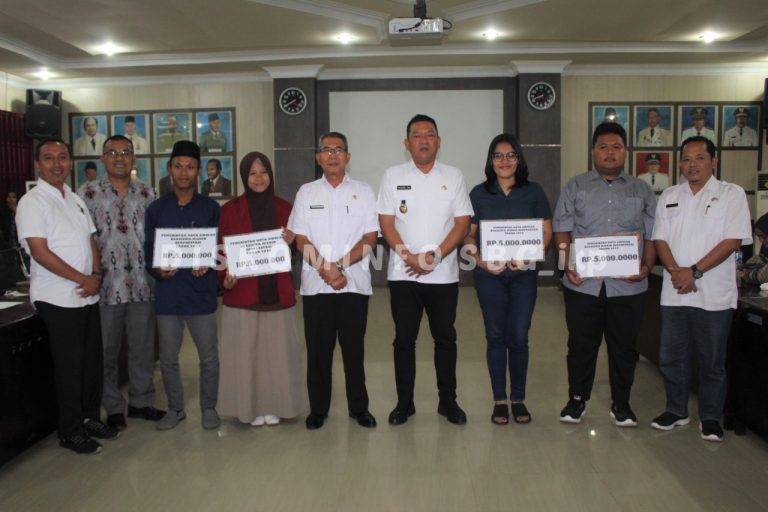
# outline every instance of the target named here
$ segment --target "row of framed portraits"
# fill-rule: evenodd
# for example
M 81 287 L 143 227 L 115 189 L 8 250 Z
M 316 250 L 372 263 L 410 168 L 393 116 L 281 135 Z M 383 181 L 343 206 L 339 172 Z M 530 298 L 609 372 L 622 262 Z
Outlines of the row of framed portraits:
M 199 192 L 207 196 L 224 199 L 236 195 L 237 180 L 233 180 L 233 162 L 236 151 L 235 115 L 236 111 L 234 107 L 219 108 L 79 113 L 69 113 L 70 141 L 75 159 L 75 168 L 73 174 L 73 184 L 76 189 L 89 180 L 103 178 L 106 172 L 100 159 L 104 142 L 111 135 L 124 135 L 133 141 L 136 163 L 133 173 L 136 178 L 154 186 L 160 196 L 171 190 L 172 184 L 167 168 L 167 163 L 174 144 L 181 140 L 192 140 L 201 147 L 201 170 L 199 180 Z
M 734 149 L 745 148 L 756 148 L 760 146 L 760 133 L 761 107 L 759 102 L 730 103 L 622 103 L 590 102 L 590 136 L 596 126 L 603 122 L 614 122 L 623 126 L 628 136 L 627 147 L 646 148 L 677 148 L 682 141 L 691 136 L 700 135 L 710 139 L 717 147 Z
M 589 102 L 589 144 L 591 148 L 591 135 L 598 124 L 605 122 L 619 123 L 627 132 L 627 160 L 625 170 L 648 183 L 655 192 L 659 193 L 669 186 L 677 184 L 682 180 L 678 173 L 677 158 L 679 145 L 690 136 L 700 135 L 710 139 L 718 149 L 719 162 L 717 172 L 719 178 L 724 156 L 729 155 L 728 164 L 737 165 L 735 169 L 728 169 L 729 181 L 742 182 L 745 188 L 754 189 L 753 178 L 762 160 L 762 144 L 760 126 L 762 105 L 758 102 L 705 102 L 699 103 L 649 102 L 614 103 L 602 102 Z M 589 152 L 588 168 L 592 168 L 591 152 Z M 748 170 L 751 177 L 739 176 Z M 755 162 L 745 167 L 745 162 Z
M 206 196 L 217 199 L 224 199 L 236 196 L 235 185 L 236 180 L 233 180 L 233 156 L 229 155 L 201 156 L 201 170 L 198 180 L 198 192 Z M 169 155 L 158 157 L 145 157 L 137 156 L 135 168 L 132 172 L 132 179 L 138 179 L 152 186 L 160 197 L 172 190 L 173 186 L 168 171 Z M 100 159 L 86 158 L 76 158 L 73 175 L 73 183 L 75 190 L 89 181 L 105 178 L 107 172 Z

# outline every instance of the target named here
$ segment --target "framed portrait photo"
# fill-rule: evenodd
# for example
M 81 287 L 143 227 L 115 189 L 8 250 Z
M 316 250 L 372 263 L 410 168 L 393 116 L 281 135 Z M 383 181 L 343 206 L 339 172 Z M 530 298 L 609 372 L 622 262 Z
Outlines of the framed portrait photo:
M 152 174 L 152 160 L 149 158 L 136 158 L 135 168 L 131 171 L 131 180 L 139 180 L 151 187 L 153 183 Z
M 70 131 L 71 145 L 74 156 L 92 156 L 101 157 L 103 145 L 106 140 L 108 133 L 108 124 L 107 115 L 76 115 L 72 114 L 70 117 Z
M 647 106 L 634 106 L 635 122 L 635 146 L 640 147 L 673 147 L 674 143 L 673 138 L 673 107 L 670 105 L 651 105 Z
M 703 136 L 710 140 L 717 146 L 718 110 L 716 105 L 681 105 L 679 108 L 679 142 L 680 144 L 688 138 L 695 136 Z
M 89 181 L 100 180 L 106 176 L 106 170 L 100 159 L 79 159 L 75 161 L 75 185 L 76 189 Z
M 604 122 L 611 122 L 616 123 L 622 126 L 628 134 L 630 133 L 629 106 L 623 105 L 594 105 L 592 108 L 592 121 L 593 123 L 590 132 L 593 132 L 598 125 Z
M 117 135 L 122 135 L 130 139 L 133 145 L 135 155 L 151 154 L 149 127 L 149 114 L 137 114 L 117 114 L 111 116 L 111 126 L 112 134 Z
M 155 168 L 153 185 L 158 196 L 159 197 L 165 195 L 173 190 L 173 182 L 168 170 L 168 165 L 170 160 L 169 157 L 159 157 L 154 159 Z
M 723 107 L 723 120 L 722 147 L 748 147 L 753 148 L 760 145 L 759 129 L 760 113 L 760 107 L 757 105 L 749 105 L 733 106 L 727 105 Z
M 636 177 L 650 185 L 654 192 L 661 192 L 665 189 L 673 184 L 673 172 L 671 172 L 673 160 L 673 151 L 670 150 L 666 151 L 636 151 L 634 154 L 634 167 Z
M 235 184 L 233 178 L 232 157 L 223 155 L 221 156 L 207 157 L 203 157 L 201 162 L 200 191 L 202 195 L 216 199 L 232 197 L 235 193 Z
M 196 122 L 195 124 L 197 137 L 196 141 L 200 148 L 202 153 L 224 153 L 233 151 L 233 123 L 232 112 L 227 110 L 218 110 L 214 111 L 201 111 L 196 113 Z
M 157 113 L 153 114 L 154 140 L 155 153 L 170 153 L 175 143 L 181 140 L 192 140 L 192 114 L 189 112 L 169 112 L 167 113 Z

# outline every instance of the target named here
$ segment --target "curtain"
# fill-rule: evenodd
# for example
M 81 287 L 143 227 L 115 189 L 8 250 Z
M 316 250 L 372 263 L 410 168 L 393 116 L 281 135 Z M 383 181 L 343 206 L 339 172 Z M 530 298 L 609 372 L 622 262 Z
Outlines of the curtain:
M 0 110 L 0 203 L 4 208 L 6 192 L 15 191 L 19 197 L 25 192 L 25 181 L 34 180 L 33 149 L 33 139 L 26 136 L 24 124 L 24 114 L 4 111 Z

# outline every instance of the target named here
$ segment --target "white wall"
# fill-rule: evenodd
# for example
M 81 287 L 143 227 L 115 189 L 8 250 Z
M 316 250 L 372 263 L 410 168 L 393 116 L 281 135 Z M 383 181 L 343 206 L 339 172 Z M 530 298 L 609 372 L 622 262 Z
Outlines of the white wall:
M 488 144 L 503 128 L 503 92 L 499 90 L 486 90 L 470 91 L 449 90 L 445 91 L 398 91 L 334 92 L 330 93 L 330 130 L 341 132 L 348 137 L 352 158 L 348 167 L 349 175 L 368 183 L 377 191 L 384 169 L 411 159 L 404 146 L 407 122 L 417 113 L 428 115 L 436 120 L 442 141 L 438 159 L 463 171 L 469 188 L 481 182 L 485 178 L 483 172 Z

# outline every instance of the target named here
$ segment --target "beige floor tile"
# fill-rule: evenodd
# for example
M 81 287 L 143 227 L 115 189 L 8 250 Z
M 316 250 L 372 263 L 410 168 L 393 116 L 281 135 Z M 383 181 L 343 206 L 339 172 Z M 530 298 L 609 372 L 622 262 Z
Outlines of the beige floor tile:
M 485 360 L 485 339 L 479 307 L 473 289 L 461 289 L 457 327 L 459 343 L 458 396 L 469 420 L 466 426 L 453 426 L 436 413 L 437 399 L 431 340 L 425 319 L 417 345 L 416 414 L 404 426 L 388 426 L 387 415 L 396 402 L 392 358 L 393 331 L 387 289 L 376 289 L 371 301 L 366 346 L 366 369 L 371 411 L 379 421 L 377 429 L 363 429 L 348 417 L 340 353 L 336 352 L 332 408 L 325 426 L 317 431 L 306 431 L 303 416 L 276 426 L 255 428 L 225 417 L 218 431 L 205 431 L 200 426 L 196 353 L 189 339 L 181 350 L 188 419 L 169 432 L 157 432 L 152 423 L 129 419 L 129 427 L 118 440 L 104 443 L 104 452 L 93 457 L 77 456 L 59 448 L 53 435 L 0 469 L 0 511 L 17 512 L 114 510 L 119 511 L 409 511 L 425 512 L 539 510 L 543 511 L 664 510 L 747 511 L 768 510 L 768 444 L 751 434 L 742 438 L 728 432 L 722 445 L 702 442 L 695 421 L 687 428 L 664 434 L 648 428 L 651 420 L 664 409 L 664 386 L 656 367 L 641 358 L 637 368 L 631 403 L 641 422 L 636 429 L 617 429 L 609 419 L 610 392 L 605 352 L 601 351 L 593 395 L 582 425 L 560 424 L 558 415 L 567 398 L 566 339 L 561 294 L 555 289 L 541 289 L 530 338 L 531 349 L 526 403 L 534 417 L 531 425 L 491 425 L 492 398 Z M 155 374 L 159 406 L 165 402 L 159 371 Z M 694 396 L 690 410 L 697 410 Z

